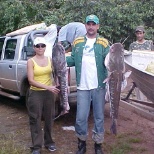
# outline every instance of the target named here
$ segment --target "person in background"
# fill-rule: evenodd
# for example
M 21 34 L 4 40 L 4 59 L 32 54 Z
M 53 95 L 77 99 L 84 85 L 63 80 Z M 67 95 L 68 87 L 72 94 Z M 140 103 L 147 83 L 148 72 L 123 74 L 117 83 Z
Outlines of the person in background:
M 129 51 L 138 50 L 151 50 L 149 51 L 154 50 L 153 47 L 153 41 L 151 40 L 145 40 L 145 30 L 143 26 L 138 26 L 135 31 L 136 39 L 136 41 L 130 44 L 129 49 Z
M 84 36 L 86 33 L 86 29 L 84 24 L 80 22 L 73 22 L 69 23 L 66 25 L 60 28 L 62 29 L 59 30 L 58 37 L 58 42 L 62 44 L 64 47 L 66 51 L 66 52 L 70 52 L 71 51 L 71 47 L 73 42 L 77 37 Z
M 105 94 L 105 85 L 103 82 L 107 75 L 107 70 L 104 64 L 104 60 L 106 56 L 109 51 L 109 45 L 108 41 L 104 38 L 99 36 L 97 32 L 99 28 L 99 18 L 95 15 L 88 15 L 86 18 L 86 22 L 85 26 L 87 31 L 86 35 L 82 37 L 76 38 L 73 44 L 72 52 L 70 56 L 66 58 L 68 67 L 75 66 L 76 71 L 77 93 L 77 108 L 75 128 L 76 133 L 78 140 L 78 150 L 75 154 L 84 154 L 86 151 L 86 141 L 88 133 L 88 118 L 90 110 L 91 103 L 92 103 L 93 109 L 94 123 L 93 134 L 92 139 L 94 140 L 94 144 L 95 154 L 103 154 L 102 147 L 101 145 L 104 139 L 104 116 Z
M 36 54 L 34 57 L 29 59 L 27 63 L 27 69 L 28 79 L 30 86 L 29 94 L 27 102 L 27 109 L 28 109 L 30 128 L 33 148 L 32 154 L 40 154 L 43 142 L 43 138 L 42 137 L 44 136 L 44 146 L 50 151 L 55 151 L 56 149 L 54 141 L 52 139 L 51 132 L 53 125 L 54 107 L 55 99 L 54 94 L 58 94 L 59 93 L 59 89 L 52 85 L 51 75 L 52 71 L 52 63 L 50 57 L 48 57 L 44 56 L 46 45 L 45 39 L 41 37 L 37 37 L 34 41 L 34 47 L 33 47 Z M 42 130 L 42 128 L 41 119 L 42 115 L 44 119 L 44 135 Z
M 135 32 L 136 37 L 136 41 L 130 44 L 129 49 L 129 51 L 138 50 L 146 50 L 150 51 L 154 50 L 153 41 L 151 40 L 145 40 L 145 30 L 143 26 L 137 26 Z M 142 92 L 136 87 L 135 90 L 136 96 L 138 100 L 140 100 L 145 101 L 146 99 Z

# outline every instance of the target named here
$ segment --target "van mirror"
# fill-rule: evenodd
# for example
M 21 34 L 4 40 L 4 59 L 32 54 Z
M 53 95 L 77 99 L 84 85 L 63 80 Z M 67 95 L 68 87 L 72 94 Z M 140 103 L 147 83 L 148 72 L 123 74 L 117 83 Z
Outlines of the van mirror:
M 24 59 L 27 59 L 34 56 L 35 55 L 35 51 L 34 51 L 33 47 L 30 47 L 24 46 L 23 50 L 24 54 Z

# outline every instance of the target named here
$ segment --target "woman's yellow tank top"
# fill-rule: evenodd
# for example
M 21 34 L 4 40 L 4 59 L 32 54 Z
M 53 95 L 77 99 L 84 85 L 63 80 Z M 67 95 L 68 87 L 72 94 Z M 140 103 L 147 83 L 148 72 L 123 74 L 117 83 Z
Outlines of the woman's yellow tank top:
M 34 80 L 42 84 L 47 85 L 47 86 L 52 85 L 51 74 L 52 70 L 51 65 L 51 61 L 49 56 L 48 59 L 48 65 L 43 67 L 38 65 L 32 57 L 32 60 L 34 64 Z M 47 89 L 40 88 L 33 86 L 31 86 L 30 89 L 35 90 L 45 90 Z

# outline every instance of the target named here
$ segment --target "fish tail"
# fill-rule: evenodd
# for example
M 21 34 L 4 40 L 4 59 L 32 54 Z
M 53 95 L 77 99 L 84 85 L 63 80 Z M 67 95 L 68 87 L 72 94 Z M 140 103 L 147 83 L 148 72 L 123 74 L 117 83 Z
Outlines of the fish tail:
M 68 111 L 70 109 L 68 101 L 68 91 L 67 86 L 68 88 L 67 78 L 65 77 L 64 76 L 62 80 L 61 78 L 61 85 L 60 83 L 61 87 L 60 89 L 61 91 L 61 102 L 62 110 L 64 111 Z

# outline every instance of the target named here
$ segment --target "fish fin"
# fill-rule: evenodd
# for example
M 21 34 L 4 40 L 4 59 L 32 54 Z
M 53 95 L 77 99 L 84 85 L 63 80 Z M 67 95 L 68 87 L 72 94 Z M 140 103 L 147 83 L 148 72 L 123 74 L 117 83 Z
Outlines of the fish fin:
M 124 76 L 123 79 L 122 83 L 121 84 L 121 91 L 124 91 L 127 86 L 127 78 L 131 75 L 132 71 L 128 70 L 130 71 L 125 72 L 123 76 Z
M 124 79 L 121 84 L 121 92 L 125 91 L 124 90 L 127 86 L 127 81 L 128 80 Z
M 105 98 L 106 103 L 109 102 L 109 96 L 107 92 L 106 91 Z
M 103 82 L 103 83 L 107 83 L 109 80 L 107 77 Z
M 53 75 L 54 83 L 57 87 L 59 86 L 59 82 L 57 74 L 55 70 L 53 70 L 52 75 Z
M 108 76 L 103 82 L 103 83 L 107 83 L 110 79 L 110 76 Z
M 105 101 L 108 102 L 110 102 L 110 95 L 109 97 L 110 94 L 109 89 L 109 85 L 107 81 L 106 88 Z
M 109 72 L 108 70 L 108 77 L 102 82 L 104 83 L 108 82 L 110 80 L 111 76 L 112 75 L 114 71 L 113 72 Z
M 132 71 L 128 70 L 128 71 L 124 73 L 124 77 L 127 78 L 131 75 Z
M 55 76 L 54 81 L 55 79 L 55 83 L 57 87 L 60 87 L 59 80 L 57 76 Z

